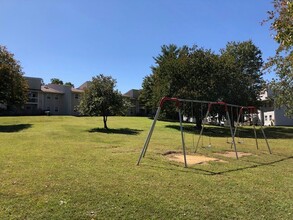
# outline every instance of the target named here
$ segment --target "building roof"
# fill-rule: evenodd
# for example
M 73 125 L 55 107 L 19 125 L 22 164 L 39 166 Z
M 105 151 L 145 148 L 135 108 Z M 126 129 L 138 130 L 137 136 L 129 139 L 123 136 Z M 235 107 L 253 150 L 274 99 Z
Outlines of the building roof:
M 82 84 L 82 85 L 78 87 L 78 89 L 83 90 L 88 87 L 88 86 L 90 82 L 91 81 L 86 81 L 86 82 Z
M 65 94 L 63 92 L 56 90 L 47 86 L 41 86 L 41 91 L 45 93 L 49 93 L 60 94 Z
M 136 89 L 132 89 L 130 90 L 124 94 L 122 95 L 124 96 L 137 99 L 139 97 L 140 91 L 141 90 Z
M 71 91 L 77 93 L 83 93 L 85 91 L 77 88 L 71 88 Z
M 24 76 L 25 80 L 26 79 L 30 90 L 41 90 L 41 85 L 43 84 L 43 80 L 41 78 L 31 77 Z

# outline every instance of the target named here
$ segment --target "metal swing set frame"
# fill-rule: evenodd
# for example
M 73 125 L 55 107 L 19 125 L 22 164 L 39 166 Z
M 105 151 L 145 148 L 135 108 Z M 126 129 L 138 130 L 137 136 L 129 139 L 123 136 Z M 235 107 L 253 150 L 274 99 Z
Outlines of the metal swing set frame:
M 184 161 L 185 168 L 186 166 L 187 168 L 186 149 L 184 135 L 182 116 L 182 111 L 180 108 L 182 102 L 199 103 L 204 104 L 208 104 L 208 109 L 203 120 L 207 119 L 210 115 L 213 105 L 223 106 L 225 111 L 228 122 L 232 140 L 231 144 L 231 148 L 234 147 L 235 155 L 238 160 L 238 155 L 236 146 L 235 137 L 239 124 L 240 117 L 245 109 L 249 111 L 249 114 L 257 114 L 257 109 L 253 106 L 246 106 L 248 107 L 242 106 L 234 105 L 223 102 L 215 102 L 207 101 L 193 100 L 174 98 L 167 97 L 163 97 L 160 101 L 159 105 L 156 112 L 155 116 L 145 142 L 138 160 L 137 165 L 139 165 L 143 157 L 145 157 L 155 126 L 162 108 L 165 102 L 168 101 L 175 102 L 176 106 L 178 109 L 178 114 L 180 126 L 181 138 Z M 228 106 L 233 107 L 240 107 L 240 111 L 238 115 L 237 122 L 233 132 L 232 123 L 229 115 Z M 267 145 L 270 155 L 271 152 L 269 144 L 262 125 L 260 123 L 262 133 Z M 196 148 L 195 153 L 197 149 L 204 130 L 204 123 L 201 129 Z M 256 142 L 257 150 L 258 148 L 258 144 L 255 125 L 253 124 L 254 133 Z

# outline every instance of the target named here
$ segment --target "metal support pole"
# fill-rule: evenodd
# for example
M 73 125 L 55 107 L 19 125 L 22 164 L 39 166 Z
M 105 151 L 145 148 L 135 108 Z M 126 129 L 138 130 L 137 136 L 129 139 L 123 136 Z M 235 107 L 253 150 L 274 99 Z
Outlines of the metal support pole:
M 235 140 L 236 131 L 237 133 L 237 128 L 238 128 L 241 115 L 241 112 L 243 111 L 240 111 L 238 116 L 236 126 L 234 130 L 234 138 Z M 231 150 L 233 146 L 233 142 L 231 142 Z
M 257 135 L 255 125 L 253 122 L 254 135 L 255 135 L 256 146 L 258 150 L 259 149 L 258 144 Z
M 194 152 L 195 154 L 198 148 L 199 143 L 203 132 L 204 126 L 203 122 L 202 124 L 202 127 L 200 133 L 197 143 L 196 148 Z M 207 118 L 209 114 L 209 109 L 206 114 L 204 119 L 203 120 Z
M 160 113 L 161 107 L 158 107 L 157 111 L 152 124 L 150 130 L 146 139 L 142 150 L 138 161 L 137 164 L 138 166 L 142 158 L 143 157 L 145 156 L 149 143 L 154 129 L 156 122 Z
M 262 125 L 261 126 L 262 133 L 265 139 L 268 149 L 270 154 L 272 154 L 268 141 L 266 136 Z
M 232 138 L 232 142 L 234 146 L 234 150 L 236 155 L 237 160 L 238 159 L 238 155 L 235 141 L 234 136 L 234 135 L 231 122 L 229 114 L 227 108 L 226 111 L 226 115 L 228 119 L 230 127 L 230 130 Z
M 184 160 L 185 168 L 187 168 L 186 152 L 185 147 L 184 135 L 183 131 L 182 118 L 181 114 L 181 110 L 179 108 L 179 112 L 180 128 L 181 134 L 182 144 L 183 152 Z

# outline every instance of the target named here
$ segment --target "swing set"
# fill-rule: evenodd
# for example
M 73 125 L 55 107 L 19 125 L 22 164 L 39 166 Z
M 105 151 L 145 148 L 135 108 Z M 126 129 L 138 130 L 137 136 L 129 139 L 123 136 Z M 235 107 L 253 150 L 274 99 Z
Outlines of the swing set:
M 182 99 L 166 97 L 163 97 L 160 102 L 150 129 L 141 152 L 137 165 L 139 165 L 143 157 L 145 157 L 155 126 L 161 111 L 166 101 L 175 102 L 178 113 L 180 128 L 182 147 L 185 168 L 187 166 L 186 151 L 186 147 L 184 135 L 183 122 L 183 114 L 184 112 L 182 108 L 181 108 L 184 103 L 191 103 L 192 121 L 194 123 L 193 106 L 194 103 L 199 103 L 201 106 L 200 112 L 203 113 L 202 105 L 207 105 L 207 112 L 201 122 L 209 121 L 208 120 L 211 116 L 212 108 L 217 105 L 219 108 L 223 108 L 225 112 L 227 125 L 229 125 L 230 134 L 232 139 L 231 144 L 231 148 L 234 148 L 235 155 L 238 160 L 238 156 L 236 144 L 235 137 L 237 130 L 239 131 L 239 124 L 240 118 L 244 116 L 244 112 L 248 111 L 249 115 L 253 118 L 253 115 L 257 114 L 257 109 L 253 106 L 246 106 L 248 107 L 242 106 L 234 105 L 223 102 L 217 102 L 194 100 Z M 238 114 L 236 125 L 233 130 L 232 122 L 234 122 L 230 117 L 228 107 L 231 107 L 231 115 L 232 119 L 233 119 L 233 113 L 232 109 L 237 108 L 237 116 Z M 205 123 L 202 123 L 202 127 L 197 141 L 196 147 L 194 151 L 196 154 L 199 144 L 200 140 L 203 140 L 203 137 L 202 137 L 205 125 Z M 269 144 L 262 125 L 260 122 L 260 127 L 267 146 L 270 154 L 271 152 Z M 255 123 L 253 123 L 253 127 L 256 144 L 258 150 L 258 142 L 256 132 Z M 211 145 L 209 136 L 209 146 Z M 193 146 L 194 144 L 194 137 L 193 139 Z

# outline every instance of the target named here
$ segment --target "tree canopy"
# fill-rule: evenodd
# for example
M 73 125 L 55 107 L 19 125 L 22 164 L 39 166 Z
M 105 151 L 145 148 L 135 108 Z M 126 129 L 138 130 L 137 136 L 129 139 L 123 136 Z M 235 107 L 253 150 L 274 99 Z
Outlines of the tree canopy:
M 73 88 L 74 88 L 74 84 L 73 84 L 70 82 L 65 82 L 65 83 L 61 80 L 57 78 L 53 78 L 49 81 L 51 81 L 51 84 L 63 85 L 72 87 Z
M 22 69 L 19 61 L 15 60 L 14 55 L 8 51 L 6 47 L 0 45 L 0 103 L 7 105 L 8 108 L 14 106 L 20 106 L 26 103 L 28 96 L 28 82 L 24 79 Z
M 220 74 L 220 77 L 225 80 L 221 83 L 222 87 L 217 89 L 217 95 L 221 94 L 220 96 L 222 100 L 231 103 L 245 106 L 250 105 L 258 106 L 259 102 L 258 100 L 260 92 L 263 88 L 265 82 L 262 77 L 263 73 L 261 72 L 262 64 L 263 66 L 262 54 L 259 48 L 256 47 L 251 40 L 243 42 L 229 42 L 226 46 L 226 48 L 221 50 L 220 61 L 220 66 L 219 71 L 225 71 Z
M 101 74 L 97 76 L 92 78 L 92 80 L 84 91 L 84 93 L 78 108 L 79 112 L 83 115 L 96 116 L 103 116 L 104 128 L 108 130 L 107 121 L 108 116 L 115 115 L 123 114 L 125 110 L 124 100 L 120 92 L 115 89 L 116 85 L 116 80 L 109 76 L 105 76 Z
M 71 86 L 70 87 L 74 88 L 74 84 L 71 83 L 71 82 L 67 82 L 63 85 L 67 86 Z
M 51 80 L 51 84 L 63 85 L 64 84 L 63 81 L 57 78 L 52 78 Z
M 180 47 L 172 44 L 162 46 L 160 54 L 154 58 L 155 64 L 152 68 L 152 74 L 144 78 L 142 86 L 142 90 L 140 98 L 147 107 L 156 107 L 159 101 L 163 96 L 176 97 L 187 99 L 191 99 L 215 101 L 222 101 L 242 105 L 258 105 L 258 96 L 264 83 L 260 69 L 263 63 L 260 50 L 254 45 L 252 41 L 246 41 L 244 42 L 229 42 L 224 49 L 221 50 L 219 55 L 213 52 L 197 46 L 190 47 L 186 46 Z M 165 117 L 170 118 L 175 113 L 174 108 L 165 108 Z
M 287 116 L 293 117 L 293 2 L 286 0 L 273 0 L 274 10 L 268 12 L 269 18 L 263 22 L 270 22 L 270 29 L 273 31 L 275 40 L 279 45 L 274 56 L 269 59 L 265 66 L 267 70 L 276 72 L 278 78 L 272 81 L 271 86 L 274 93 L 274 99 L 276 107 L 285 107 L 285 112 Z

